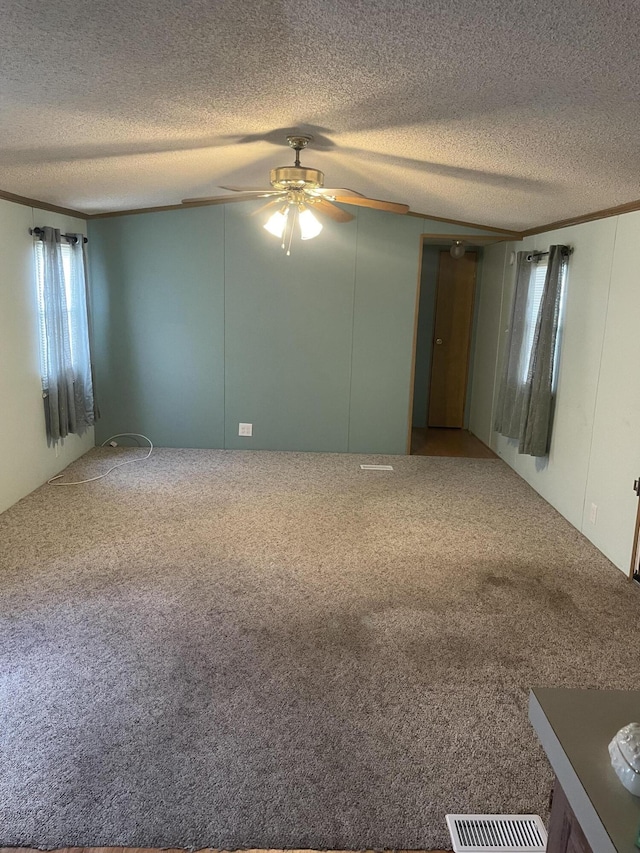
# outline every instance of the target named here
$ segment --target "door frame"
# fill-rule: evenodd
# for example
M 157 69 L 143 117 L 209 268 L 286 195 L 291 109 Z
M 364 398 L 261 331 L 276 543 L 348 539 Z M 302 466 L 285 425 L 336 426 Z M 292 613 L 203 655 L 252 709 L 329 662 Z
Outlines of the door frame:
M 506 242 L 514 238 L 508 234 L 492 235 L 485 233 L 424 233 L 419 236 L 419 259 L 417 277 L 416 295 L 414 311 L 414 322 L 410 377 L 410 385 L 406 450 L 406 455 L 410 455 L 411 451 L 412 429 L 414 402 L 414 391 L 418 324 L 421 287 L 423 252 L 425 243 L 429 242 L 435 246 L 450 243 L 459 240 L 469 245 L 469 248 L 479 248 L 499 242 Z M 476 278 L 476 290 L 478 284 Z

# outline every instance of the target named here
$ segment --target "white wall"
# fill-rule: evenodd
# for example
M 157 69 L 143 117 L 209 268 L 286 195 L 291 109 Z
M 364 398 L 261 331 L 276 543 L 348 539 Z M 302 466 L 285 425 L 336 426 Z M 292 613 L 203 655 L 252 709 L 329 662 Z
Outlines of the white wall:
M 636 376 L 639 359 L 634 324 L 640 313 L 640 289 L 633 247 L 640 236 L 640 213 L 632 213 L 532 236 L 520 243 L 500 244 L 485 249 L 485 270 L 480 286 L 480 324 L 474 356 L 475 361 L 470 430 L 480 437 L 623 571 L 629 570 L 637 500 L 632 490 L 633 481 L 640 473 L 640 384 Z M 515 266 L 509 264 L 511 251 L 545 249 L 558 242 L 575 248 L 569 264 L 565 309 L 560 344 L 556 408 L 549 458 L 542 460 L 518 454 L 516 443 L 495 433 L 491 428 L 513 289 Z M 592 503 L 598 507 L 595 524 L 590 520 Z
M 86 233 L 86 221 L 0 200 L 0 360 L 0 512 L 39 486 L 89 449 L 94 443 L 93 428 L 82 437 L 70 436 L 57 448 L 47 446 L 39 362 L 39 322 L 33 263 L 33 239 L 28 232 L 29 227 L 49 225 L 67 231 Z

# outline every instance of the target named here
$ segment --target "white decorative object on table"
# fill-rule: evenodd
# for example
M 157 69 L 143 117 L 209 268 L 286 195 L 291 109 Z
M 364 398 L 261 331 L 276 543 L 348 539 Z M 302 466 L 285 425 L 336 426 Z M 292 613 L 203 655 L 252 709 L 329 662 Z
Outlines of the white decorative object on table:
M 633 722 L 620 729 L 610 743 L 609 748 L 612 766 L 623 785 L 635 796 L 640 796 L 640 723 Z

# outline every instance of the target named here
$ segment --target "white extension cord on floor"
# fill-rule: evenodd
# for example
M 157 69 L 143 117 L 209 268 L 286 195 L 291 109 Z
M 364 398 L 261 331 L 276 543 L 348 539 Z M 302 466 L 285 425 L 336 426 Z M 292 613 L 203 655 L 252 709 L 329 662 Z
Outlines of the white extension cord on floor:
M 94 477 L 79 481 L 65 482 L 54 482 L 64 475 L 63 473 L 57 475 L 47 481 L 47 484 L 57 486 L 74 486 L 98 480 L 106 476 L 117 468 L 130 464 L 147 460 L 151 456 L 153 449 L 153 443 L 148 437 L 142 434 L 132 433 L 120 433 L 112 436 L 104 441 L 101 445 L 103 447 L 108 444 L 115 448 L 118 445 L 113 440 L 119 437 L 141 437 L 149 443 L 149 448 L 147 453 L 144 457 L 140 457 L 122 462 L 112 466 L 105 472 Z

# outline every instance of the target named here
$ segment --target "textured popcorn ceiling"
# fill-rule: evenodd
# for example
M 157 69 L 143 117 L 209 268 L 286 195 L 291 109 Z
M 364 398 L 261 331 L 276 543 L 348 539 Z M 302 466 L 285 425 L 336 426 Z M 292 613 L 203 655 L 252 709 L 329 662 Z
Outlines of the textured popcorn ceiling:
M 413 211 L 515 229 L 530 227 L 640 199 L 640 5 L 638 0 L 466 0 L 374 0 L 298 0 L 177 0 L 84 2 L 25 0 L 0 3 L 0 189 L 90 213 L 178 203 L 183 197 L 215 194 L 220 184 L 267 186 L 269 168 L 293 162 L 283 137 L 294 128 L 309 132 L 317 139 L 301 162 L 324 170 L 328 186 L 346 186 L 376 197 L 409 203 Z

